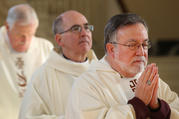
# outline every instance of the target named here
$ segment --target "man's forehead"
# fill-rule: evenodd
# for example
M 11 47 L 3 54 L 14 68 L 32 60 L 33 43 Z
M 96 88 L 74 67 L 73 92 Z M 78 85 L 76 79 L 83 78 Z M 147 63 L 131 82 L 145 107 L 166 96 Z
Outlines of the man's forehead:
M 76 12 L 72 11 L 74 12 L 69 12 L 63 15 L 63 20 L 64 26 L 70 27 L 71 26 L 76 25 L 74 24 L 83 25 L 88 23 L 88 22 L 86 18 L 85 19 L 85 15 L 84 17 L 81 13 Z
M 117 33 L 118 35 L 122 35 L 131 34 L 131 35 L 135 34 L 136 36 L 136 34 L 140 35 L 143 34 L 148 35 L 148 31 L 147 30 L 143 24 L 137 23 L 139 24 L 128 25 L 121 27 L 117 29 Z
M 118 30 L 122 30 L 131 29 L 137 29 L 135 28 L 141 29 L 145 29 L 147 32 L 147 28 L 141 23 L 133 23 L 135 24 L 130 24 L 119 27 L 118 26 Z
M 143 42 L 147 40 L 148 40 L 148 32 L 144 25 L 139 23 L 139 24 L 128 25 L 118 29 L 117 34 L 117 39 L 121 41 L 128 42 Z

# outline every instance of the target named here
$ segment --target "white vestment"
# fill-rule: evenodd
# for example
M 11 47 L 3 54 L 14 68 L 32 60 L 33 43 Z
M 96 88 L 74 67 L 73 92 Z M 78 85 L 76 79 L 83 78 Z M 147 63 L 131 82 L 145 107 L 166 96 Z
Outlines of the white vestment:
M 0 28 L 0 81 L 1 79 L 0 88 L 1 95 L 0 100 L 0 119 L 17 119 L 18 112 L 19 110 L 21 97 L 22 97 L 29 79 L 30 79 L 34 71 L 41 65 L 42 65 L 49 55 L 51 50 L 53 49 L 53 45 L 48 41 L 44 39 L 33 36 L 30 46 L 27 52 L 20 53 L 13 50 L 9 42 L 9 40 L 6 29 L 4 26 Z
M 73 83 L 78 76 L 87 70 L 92 60 L 97 60 L 96 56 L 92 50 L 90 50 L 88 54 L 88 59 L 84 62 L 80 63 L 71 61 L 71 60 L 66 59 L 60 52 L 59 54 L 55 51 L 51 52 L 51 54 L 49 58 L 46 62 L 33 76 L 31 81 L 27 87 L 27 90 L 23 99 L 20 111 L 19 119 L 59 119 L 63 118 L 65 111 L 68 96 L 71 89 Z
M 119 73 L 112 69 L 111 67 L 104 58 L 97 62 L 92 62 L 92 63 L 88 71 L 88 72 L 83 73 L 74 84 L 69 97 L 69 101 L 67 106 L 66 115 L 66 119 L 135 119 L 135 112 L 133 106 L 127 102 L 135 96 L 134 92 L 136 87 L 137 81 L 137 80 L 141 74 L 140 74 L 133 78 L 122 78 Z M 176 93 L 171 91 L 168 85 L 160 79 L 159 82 L 158 97 L 168 103 L 171 109 L 171 119 L 179 119 L 179 99 Z

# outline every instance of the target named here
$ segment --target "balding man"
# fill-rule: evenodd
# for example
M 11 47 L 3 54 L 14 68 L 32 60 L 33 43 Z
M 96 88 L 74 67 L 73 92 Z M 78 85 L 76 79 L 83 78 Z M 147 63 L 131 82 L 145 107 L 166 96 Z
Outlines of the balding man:
M 21 5 L 16 5 L 9 9 L 7 18 L 6 20 L 6 24 L 0 28 L 0 81 L 1 79 L 0 86 L 0 95 L 1 93 L 0 102 L 0 118 L 3 119 L 16 119 L 17 117 L 21 99 L 25 90 L 27 82 L 31 77 L 32 73 L 46 60 L 48 56 L 50 51 L 52 50 L 53 46 L 50 42 L 44 39 L 40 38 L 34 36 L 39 23 L 36 13 L 32 7 L 26 4 L 19 4 Z
M 79 75 L 87 70 L 92 60 L 97 60 L 97 59 L 94 53 L 91 49 L 92 45 L 92 35 L 91 31 L 93 31 L 93 26 L 88 24 L 87 18 L 80 13 L 76 11 L 71 10 L 63 13 L 55 19 L 53 26 L 53 30 L 55 37 L 55 39 L 60 48 L 53 51 L 50 56 L 46 63 L 33 75 L 32 81 L 28 87 L 21 107 L 20 114 L 20 119 L 59 119 L 63 118 L 65 111 L 67 99 L 72 86 L 75 80 Z

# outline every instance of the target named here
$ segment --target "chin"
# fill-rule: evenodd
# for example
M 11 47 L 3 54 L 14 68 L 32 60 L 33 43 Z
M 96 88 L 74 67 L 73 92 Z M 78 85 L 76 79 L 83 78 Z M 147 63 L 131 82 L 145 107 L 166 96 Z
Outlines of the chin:
M 88 52 L 91 48 L 88 46 L 84 46 L 86 47 L 82 47 L 81 50 L 85 52 Z
M 29 49 L 27 48 L 19 48 L 15 50 L 18 52 L 25 52 Z

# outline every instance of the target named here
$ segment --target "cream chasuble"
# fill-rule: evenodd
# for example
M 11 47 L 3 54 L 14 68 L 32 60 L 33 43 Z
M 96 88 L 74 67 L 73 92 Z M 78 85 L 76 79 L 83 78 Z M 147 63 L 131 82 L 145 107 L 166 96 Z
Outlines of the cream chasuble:
M 1 90 L 4 94 L 5 95 L 0 97 L 0 118 L 3 119 L 17 119 L 17 117 L 19 109 L 21 97 L 23 97 L 24 92 L 26 88 L 26 86 L 34 71 L 46 60 L 49 55 L 50 51 L 52 50 L 53 46 L 50 42 L 44 39 L 35 37 L 35 35 L 32 39 L 32 41 L 29 48 L 27 52 L 21 53 L 19 53 L 13 50 L 9 42 L 9 40 L 7 34 L 6 28 L 4 26 L 0 28 L 0 80 L 4 83 L 0 83 Z M 1 104 L 2 101 L 2 106 Z
M 92 50 L 90 50 L 88 54 L 88 59 L 84 62 L 80 63 L 71 61 L 72 60 L 65 59 L 63 55 L 59 54 L 55 51 L 51 52 L 51 54 L 49 58 L 45 64 L 33 75 L 32 80 L 27 87 L 27 91 L 22 102 L 19 119 L 62 119 L 64 116 L 67 101 L 69 94 L 70 91 L 74 81 L 79 75 L 88 70 L 88 68 L 92 60 L 97 60 L 96 56 Z

